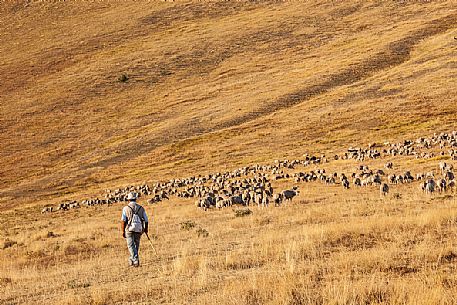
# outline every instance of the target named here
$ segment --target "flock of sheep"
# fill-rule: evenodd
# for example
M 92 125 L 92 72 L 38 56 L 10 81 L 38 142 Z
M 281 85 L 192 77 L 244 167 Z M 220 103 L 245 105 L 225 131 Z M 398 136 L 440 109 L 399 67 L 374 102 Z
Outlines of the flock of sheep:
M 43 208 L 42 213 L 78 208 L 82 206 L 107 205 L 125 201 L 128 193 L 135 192 L 140 196 L 151 197 L 146 201 L 151 204 L 166 200 L 173 196 L 184 198 L 193 198 L 196 207 L 206 210 L 212 208 L 221 208 L 237 205 L 266 207 L 270 205 L 278 206 L 293 199 L 299 193 L 298 186 L 283 190 L 276 190 L 271 183 L 279 180 L 294 181 L 296 185 L 317 181 L 329 185 L 340 185 L 344 188 L 378 186 L 381 196 L 385 196 L 389 193 L 390 185 L 418 182 L 421 190 L 427 193 L 454 191 L 456 186 L 455 178 L 451 161 L 457 160 L 457 131 L 450 133 L 435 134 L 429 138 L 421 137 L 414 141 L 408 140 L 398 143 L 371 144 L 366 148 L 350 148 L 344 153 L 328 158 L 324 155 L 316 156 L 304 155 L 304 159 L 296 160 L 276 160 L 273 164 L 247 166 L 230 171 L 170 180 L 165 182 L 157 182 L 151 185 L 129 186 L 113 190 L 107 190 L 102 198 L 87 199 L 80 202 L 74 201 L 60 203 L 56 208 L 49 206 Z M 450 161 L 439 163 L 439 172 L 419 173 L 413 176 L 410 172 L 386 174 L 394 168 L 393 162 L 386 162 L 382 169 L 371 169 L 365 165 L 361 165 L 353 172 L 349 174 L 338 172 L 325 172 L 324 165 L 334 161 L 351 159 L 363 162 L 372 159 L 378 159 L 395 156 L 409 156 L 417 158 L 428 158 L 439 157 Z M 310 171 L 299 170 L 313 167 Z

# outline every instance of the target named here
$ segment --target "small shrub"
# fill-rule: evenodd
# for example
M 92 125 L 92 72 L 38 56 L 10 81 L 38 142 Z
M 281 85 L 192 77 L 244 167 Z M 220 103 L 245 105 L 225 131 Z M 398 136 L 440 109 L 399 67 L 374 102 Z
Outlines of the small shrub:
M 247 209 L 239 209 L 234 211 L 235 215 L 235 217 L 242 217 L 247 216 L 253 213 L 252 212 L 250 209 L 246 208 Z
M 195 222 L 188 220 L 190 221 L 185 221 L 180 223 L 181 230 L 189 230 L 193 229 L 196 225 Z
M 67 287 L 70 289 L 87 288 L 91 286 L 92 285 L 88 282 L 80 282 L 76 280 L 72 280 L 68 282 L 67 283 Z
M 264 300 L 261 297 L 259 291 L 255 290 L 248 290 L 245 295 L 244 298 L 244 304 L 253 305 L 257 305 L 264 304 Z
M 128 75 L 127 74 L 123 74 L 118 77 L 118 81 L 124 83 L 128 81 L 129 79 Z
M 402 199 L 402 195 L 399 193 L 394 193 L 393 196 L 393 198 L 398 200 L 401 199 Z
M 288 299 L 288 304 L 301 305 L 307 304 L 306 300 L 303 294 L 303 292 L 296 288 L 293 288 L 290 292 L 289 301 Z
M 157 235 L 152 234 L 154 233 L 148 233 L 149 238 L 152 240 L 158 240 L 159 238 L 159 236 Z
M 456 261 L 457 257 L 457 253 L 456 255 L 455 253 L 451 251 L 440 257 L 440 263 L 448 263 Z
M 11 247 L 18 244 L 17 243 L 16 241 L 11 241 L 13 240 L 6 239 L 3 244 L 3 245 L 2 249 L 6 249 Z
M 46 236 L 48 238 L 53 238 L 59 236 L 57 235 L 51 231 L 49 231 Z
M 261 267 L 265 265 L 265 262 L 248 258 L 236 258 L 238 259 L 228 262 L 226 262 L 226 268 L 230 270 L 246 270 L 248 269 Z
M 77 239 L 66 245 L 63 249 L 64 254 L 68 256 L 71 255 L 82 255 L 80 254 L 89 255 L 95 253 L 99 248 L 87 243 L 83 241 L 79 241 L 82 239 Z
M 3 277 L 1 278 L 0 279 L 0 287 L 5 286 L 12 283 L 12 279 L 8 277 Z
M 26 251 L 26 256 L 27 254 L 28 259 L 34 259 L 38 260 L 45 259 L 49 257 L 44 250 L 40 249 L 41 250 L 31 251 Z
M 268 217 L 262 217 L 264 218 L 256 219 L 256 223 L 263 226 L 263 225 L 267 225 L 271 223 L 273 221 Z
M 209 236 L 209 232 L 205 229 L 201 228 L 198 228 L 196 231 L 196 232 L 198 236 L 199 237 L 203 237 L 205 238 Z
M 447 200 L 451 200 L 455 197 L 454 196 L 447 194 L 449 195 L 439 196 L 437 196 L 430 199 L 432 200 L 438 201 Z

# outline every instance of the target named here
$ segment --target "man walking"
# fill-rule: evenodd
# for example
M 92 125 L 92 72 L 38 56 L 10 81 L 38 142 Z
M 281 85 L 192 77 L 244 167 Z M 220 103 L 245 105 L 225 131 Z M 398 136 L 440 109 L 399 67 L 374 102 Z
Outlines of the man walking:
M 129 252 L 130 252 L 129 263 L 130 266 L 139 267 L 139 251 L 140 239 L 143 232 L 147 234 L 148 232 L 148 218 L 146 214 L 145 209 L 140 205 L 136 203 L 137 194 L 132 192 L 128 194 L 127 199 L 130 202 L 123 208 L 122 213 L 121 224 L 122 236 L 126 239 Z

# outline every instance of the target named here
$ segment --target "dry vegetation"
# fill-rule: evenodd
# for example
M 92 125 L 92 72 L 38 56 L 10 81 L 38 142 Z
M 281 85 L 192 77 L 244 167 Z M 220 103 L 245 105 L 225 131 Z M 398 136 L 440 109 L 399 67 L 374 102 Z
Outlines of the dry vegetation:
M 250 215 L 226 210 L 205 213 L 195 208 L 191 201 L 174 200 L 145 208 L 152 216 L 157 256 L 142 239 L 142 267 L 131 274 L 126 266 L 127 250 L 118 230 L 121 206 L 85 208 L 64 213 L 38 214 L 44 204 L 99 194 L 103 189 L 141 182 L 210 172 L 307 153 L 340 151 L 351 145 L 400 140 L 441 131 L 456 130 L 457 14 L 454 1 L 415 2 L 411 1 L 258 1 L 167 2 L 143 1 L 0 2 L 0 219 L 0 304 L 216 304 L 457 304 L 457 229 L 456 197 L 452 194 L 425 196 L 411 186 L 396 187 L 388 198 L 380 199 L 377 191 L 306 185 L 295 203 L 278 208 L 254 209 Z M 436 168 L 438 160 L 395 159 L 402 169 Z M 334 168 L 343 170 L 355 167 L 356 163 L 337 161 Z
M 402 195 L 380 200 L 378 193 L 370 189 L 355 189 L 345 192 L 341 187 L 315 186 L 303 187 L 301 197 L 292 204 L 278 208 L 251 208 L 252 214 L 238 217 L 230 209 L 206 212 L 197 209 L 188 201 L 174 201 L 146 207 L 148 214 L 154 215 L 153 230 L 157 256 L 144 238 L 142 245 L 142 267 L 130 273 L 127 264 L 127 251 L 115 221 L 119 218 L 120 206 L 81 209 L 69 212 L 49 214 L 40 217 L 27 215 L 22 223 L 14 223 L 13 212 L 3 215 L 8 221 L 1 229 L 14 243 L 1 250 L 1 303 L 10 304 L 33 303 L 70 304 L 159 303 L 180 304 L 454 304 L 456 291 L 457 230 L 457 213 L 455 197 L 445 195 L 430 197 L 423 195 L 410 186 L 397 187 L 394 192 Z

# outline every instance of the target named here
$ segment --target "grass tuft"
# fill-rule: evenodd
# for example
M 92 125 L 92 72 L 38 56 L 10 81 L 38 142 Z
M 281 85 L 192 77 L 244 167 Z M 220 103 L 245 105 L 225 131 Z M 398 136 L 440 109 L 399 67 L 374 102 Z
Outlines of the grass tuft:
M 13 246 L 18 244 L 17 242 L 9 239 L 6 239 L 3 243 L 2 249 L 5 249 L 13 247 Z
M 205 238 L 209 236 L 209 232 L 205 229 L 200 227 L 198 228 L 197 228 L 196 232 L 198 237 L 202 237 Z
M 189 220 L 187 221 L 181 222 L 180 225 L 181 230 L 186 230 L 188 231 L 194 228 L 196 225 L 194 221 Z
M 70 289 L 72 289 L 87 288 L 91 286 L 91 283 L 87 282 L 83 282 L 79 280 L 75 279 L 68 281 L 67 283 L 67 287 Z
M 238 209 L 234 210 L 234 213 L 235 217 L 242 217 L 250 215 L 253 213 L 249 208 L 245 208 L 243 209 Z
M 119 82 L 124 83 L 128 81 L 129 80 L 129 76 L 127 74 L 123 74 L 119 76 L 118 79 Z

